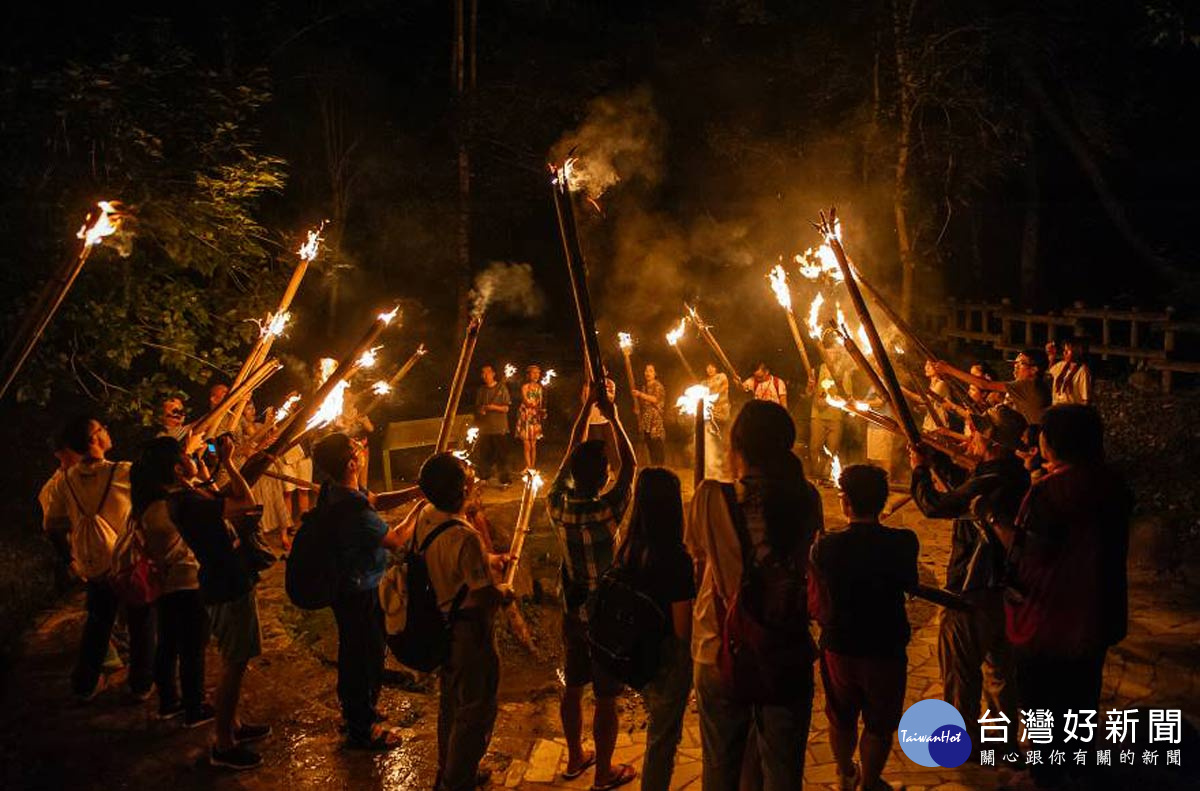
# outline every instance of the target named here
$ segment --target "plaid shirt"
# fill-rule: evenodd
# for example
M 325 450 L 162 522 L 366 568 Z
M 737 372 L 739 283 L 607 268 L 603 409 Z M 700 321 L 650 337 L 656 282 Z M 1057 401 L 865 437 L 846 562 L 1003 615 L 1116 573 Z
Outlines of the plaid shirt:
M 614 536 L 629 504 L 631 492 L 629 487 L 615 487 L 595 497 L 575 497 L 569 474 L 565 471 L 553 482 L 547 499 L 550 518 L 555 530 L 563 559 L 564 577 L 564 605 L 567 613 L 586 621 L 586 597 L 582 593 L 590 594 L 597 589 L 600 576 L 612 565 L 614 556 Z M 570 595 L 572 590 L 579 595 Z

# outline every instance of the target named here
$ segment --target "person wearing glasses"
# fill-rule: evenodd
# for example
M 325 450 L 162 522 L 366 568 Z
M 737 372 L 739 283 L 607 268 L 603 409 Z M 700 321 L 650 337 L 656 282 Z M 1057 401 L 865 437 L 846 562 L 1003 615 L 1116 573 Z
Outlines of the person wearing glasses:
M 157 436 L 168 436 L 181 442 L 187 433 L 186 422 L 187 414 L 182 399 L 175 396 L 171 396 L 164 399 L 161 405 L 159 420 L 159 431 Z
M 973 375 L 942 361 L 933 362 L 933 368 L 939 376 L 950 376 L 975 387 L 982 393 L 1000 393 L 1004 395 L 1006 404 L 1020 413 L 1031 426 L 1040 425 L 1044 411 L 1051 405 L 1051 392 L 1045 376 L 1047 366 L 1045 353 L 1042 349 L 1030 348 L 1019 353 L 1013 363 L 1013 379 L 1009 381 L 994 381 Z

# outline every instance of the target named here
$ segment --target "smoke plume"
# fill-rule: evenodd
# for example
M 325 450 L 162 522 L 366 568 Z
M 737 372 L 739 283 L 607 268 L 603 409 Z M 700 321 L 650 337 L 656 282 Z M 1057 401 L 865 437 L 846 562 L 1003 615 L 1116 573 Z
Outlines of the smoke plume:
M 665 128 L 654 106 L 650 90 L 644 86 L 629 93 L 599 97 L 591 102 L 583 123 L 576 129 L 564 135 L 551 149 L 551 162 L 560 163 L 569 157 L 573 158 L 571 184 L 573 189 L 585 191 L 592 199 L 598 198 L 608 189 L 621 181 L 640 180 L 652 186 L 658 183 L 661 174 Z
M 493 262 L 483 271 L 477 275 L 471 295 L 473 315 L 480 316 L 495 304 L 515 315 L 525 317 L 537 316 L 542 310 L 544 302 L 543 294 L 534 281 L 532 268 L 529 263 Z

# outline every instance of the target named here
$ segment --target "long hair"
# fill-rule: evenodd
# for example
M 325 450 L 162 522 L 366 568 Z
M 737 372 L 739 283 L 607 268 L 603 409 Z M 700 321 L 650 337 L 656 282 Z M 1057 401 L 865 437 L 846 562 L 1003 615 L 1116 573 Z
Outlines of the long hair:
M 650 467 L 640 471 L 637 478 L 631 514 L 626 534 L 618 551 L 617 559 L 620 564 L 635 571 L 658 568 L 668 555 L 682 546 L 684 521 L 680 479 L 674 472 L 662 467 Z
M 167 498 L 169 489 L 176 481 L 175 467 L 179 462 L 183 454 L 183 449 L 179 441 L 171 437 L 158 437 L 145 444 L 138 460 L 133 463 L 130 470 L 131 502 L 131 518 L 140 518 L 147 508 L 156 501 Z
M 753 400 L 743 406 L 733 424 L 730 433 L 731 449 L 763 478 L 762 503 L 767 542 L 771 549 L 785 555 L 794 551 L 800 541 L 810 542 L 820 525 L 820 499 L 806 479 L 802 462 L 792 451 L 796 433 L 791 417 L 783 407 L 773 402 Z

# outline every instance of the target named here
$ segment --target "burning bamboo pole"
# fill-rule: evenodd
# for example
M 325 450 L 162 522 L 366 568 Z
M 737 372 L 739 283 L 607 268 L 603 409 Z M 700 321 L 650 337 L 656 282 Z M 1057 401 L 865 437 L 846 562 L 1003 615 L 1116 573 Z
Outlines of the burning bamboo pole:
M 251 486 L 275 460 L 293 446 L 310 426 L 310 421 L 323 407 L 327 398 L 336 391 L 344 392 L 347 378 L 358 366 L 358 361 L 396 317 L 399 311 L 398 307 L 377 316 L 347 355 L 343 356 L 335 369 L 304 407 L 297 411 L 281 424 L 278 434 L 267 448 L 254 454 L 243 466 L 241 472 Z
M 253 392 L 275 373 L 283 367 L 282 363 L 272 359 L 262 363 L 255 369 L 238 385 L 230 389 L 226 395 L 218 405 L 193 423 L 190 427 L 192 433 L 199 436 L 207 436 L 213 434 L 230 408 L 239 400 L 249 398 Z
M 436 453 L 445 452 L 449 446 L 453 424 L 469 370 L 482 321 L 482 313 L 471 317 L 460 351 L 459 357 L 448 394 L 447 402 L 435 448 Z
M 792 300 L 786 272 L 782 265 L 777 265 L 768 276 L 777 300 L 784 310 L 792 336 L 803 363 L 806 377 L 811 373 L 812 367 L 792 306 Z
M 861 370 L 868 379 L 875 390 L 882 398 L 890 403 L 890 396 L 878 373 L 854 340 L 844 325 L 839 325 L 833 320 L 829 320 L 828 325 L 840 338 L 844 347 Z
M 674 351 L 687 372 L 691 381 L 699 381 L 699 378 L 684 355 L 679 345 L 679 341 L 682 337 L 686 328 L 686 319 L 681 318 L 678 326 L 667 333 L 666 338 L 668 344 Z
M 689 387 L 676 402 L 677 408 L 684 414 L 693 416 L 694 446 L 693 484 L 697 487 L 706 476 L 706 421 L 711 415 L 712 405 L 720 395 L 713 393 L 703 384 L 697 384 Z
M 905 435 L 914 446 L 920 442 L 921 435 L 902 392 L 898 379 L 877 328 L 867 308 L 845 252 L 835 229 L 836 211 L 831 209 L 828 217 L 822 212 L 819 227 L 834 253 L 843 272 L 845 285 L 860 321 L 865 329 L 876 358 L 883 381 Z
M 288 483 L 300 489 L 308 491 L 314 491 L 319 490 L 320 486 L 310 481 L 293 476 L 273 471 L 268 469 L 262 473 L 262 476 Z
M 706 342 L 722 364 L 739 384 L 743 381 L 735 368 L 717 341 L 710 328 L 699 316 L 695 306 L 684 305 L 693 323 L 696 327 L 702 339 Z
M 36 301 L 25 314 L 4 355 L 2 367 L 4 379 L 0 387 L 0 399 L 5 395 L 61 305 L 87 261 L 93 249 L 102 242 L 103 238 L 117 232 L 126 216 L 117 201 L 101 201 L 96 205 L 100 210 L 93 221 L 92 213 L 88 214 L 76 237 L 83 242 L 77 255 L 60 268 L 44 286 Z
M 639 400 L 634 393 L 636 389 L 636 384 L 632 367 L 631 354 L 633 343 L 631 335 L 626 332 L 620 332 L 618 335 L 619 346 L 621 350 L 624 361 L 624 366 L 626 371 L 633 407 L 634 416 L 640 415 L 640 404 Z
M 373 389 L 374 397 L 363 410 L 359 410 L 364 414 L 368 414 L 382 404 L 382 403 L 408 374 L 419 359 L 426 355 L 427 350 L 423 342 L 390 379 L 378 381 Z M 382 383 L 383 387 L 378 387 Z
M 505 573 L 504 584 L 511 587 L 514 582 L 526 538 L 531 529 L 530 523 L 537 494 L 543 482 L 541 476 L 536 470 L 531 469 L 524 472 L 525 485 L 520 502 L 511 546 L 508 553 L 511 557 L 511 561 Z
M 598 337 L 591 305 L 587 282 L 587 268 L 578 237 L 578 231 L 570 191 L 571 166 L 574 160 L 568 159 L 555 171 L 552 188 L 560 233 L 572 288 L 583 348 L 585 363 L 591 381 L 599 387 L 602 398 L 607 398 L 607 392 L 603 385 L 605 378 Z

